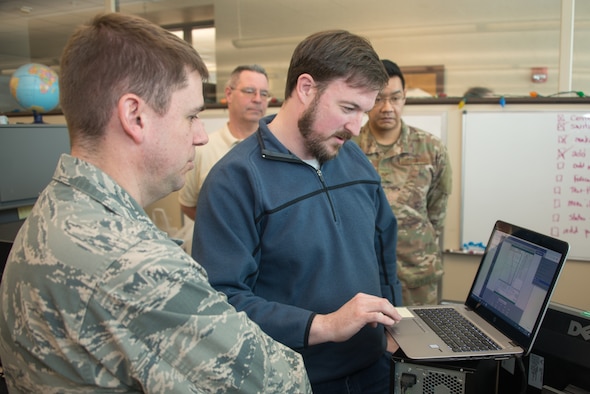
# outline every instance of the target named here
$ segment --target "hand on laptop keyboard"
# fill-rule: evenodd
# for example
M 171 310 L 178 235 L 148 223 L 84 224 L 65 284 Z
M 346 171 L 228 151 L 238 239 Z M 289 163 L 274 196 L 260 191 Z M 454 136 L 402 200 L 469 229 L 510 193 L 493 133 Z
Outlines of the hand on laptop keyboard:
M 312 321 L 309 337 L 308 344 L 312 345 L 327 342 L 339 342 L 346 341 L 362 329 L 367 324 L 376 327 L 379 323 L 388 326 L 393 325 L 401 320 L 401 316 L 396 309 L 387 299 L 362 293 L 359 293 L 336 311 L 328 314 L 317 314 Z

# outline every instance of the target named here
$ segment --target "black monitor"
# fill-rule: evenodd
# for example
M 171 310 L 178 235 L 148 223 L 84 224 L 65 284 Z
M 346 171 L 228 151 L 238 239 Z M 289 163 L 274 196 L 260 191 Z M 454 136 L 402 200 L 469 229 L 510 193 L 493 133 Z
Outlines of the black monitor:
M 68 130 L 66 125 L 32 124 L 0 125 L 0 210 L 22 207 L 34 204 L 39 194 L 49 183 L 54 172 L 58 161 L 61 154 L 70 152 L 70 148 Z

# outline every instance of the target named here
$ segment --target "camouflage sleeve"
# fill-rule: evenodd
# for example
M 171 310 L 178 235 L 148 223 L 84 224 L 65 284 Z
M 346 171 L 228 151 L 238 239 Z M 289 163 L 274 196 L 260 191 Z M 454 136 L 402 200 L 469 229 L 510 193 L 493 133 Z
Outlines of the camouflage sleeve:
M 446 146 L 441 144 L 439 152 L 436 159 L 435 172 L 433 177 L 431 186 L 427 195 L 427 203 L 428 217 L 438 236 L 442 233 L 446 216 L 447 205 L 448 199 L 452 189 L 452 171 Z
M 212 289 L 202 268 L 180 250 L 165 245 L 168 241 L 156 248 L 151 241 L 149 250 L 140 244 L 129 251 L 114 269 L 119 274 L 111 276 L 107 270 L 101 291 L 92 301 L 85 326 L 88 331 L 83 337 L 89 338 L 87 345 L 99 358 L 110 364 L 108 367 L 115 376 L 127 371 L 148 393 L 237 392 L 270 392 L 293 393 L 311 392 L 302 359 L 299 354 L 271 339 L 249 320 L 243 312 L 239 313 L 226 302 L 225 296 Z M 93 334 L 95 327 L 102 327 Z M 130 275 L 121 275 L 122 270 Z

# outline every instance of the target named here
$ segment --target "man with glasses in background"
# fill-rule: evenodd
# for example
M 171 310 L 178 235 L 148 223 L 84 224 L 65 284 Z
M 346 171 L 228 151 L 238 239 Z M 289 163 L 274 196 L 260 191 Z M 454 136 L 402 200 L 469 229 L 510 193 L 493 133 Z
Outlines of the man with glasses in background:
M 359 136 L 354 138 L 380 175 L 383 189 L 398 221 L 397 261 L 399 278 L 402 284 L 403 298 L 404 305 L 438 304 L 440 300 L 438 285 L 443 274 L 442 253 L 439 240 L 443 230 L 448 198 L 451 191 L 452 175 L 446 147 L 437 137 L 429 133 L 405 124 L 401 117 L 406 97 L 405 79 L 399 67 L 390 60 L 381 60 L 389 76 L 388 85 L 378 94 L 374 106 L 368 113 L 368 121 L 362 128 Z
M 233 70 L 225 88 L 225 96 L 227 103 L 229 119 L 224 127 L 210 134 L 208 144 L 196 147 L 195 167 L 187 174 L 186 183 L 179 195 L 179 200 L 182 210 L 190 219 L 194 220 L 196 212 L 196 205 L 201 186 L 205 178 L 214 164 L 234 146 L 257 130 L 259 120 L 265 115 L 270 97 L 268 77 L 264 68 L 256 65 L 240 65 Z
M 257 130 L 259 120 L 265 115 L 270 97 L 268 77 L 264 68 L 258 65 L 240 65 L 233 70 L 225 88 L 225 97 L 228 109 L 229 119 L 225 126 L 209 135 L 209 142 L 205 145 L 195 147 L 195 167 L 187 173 L 185 186 L 179 191 L 179 202 L 183 213 L 192 220 L 186 222 L 183 238 L 185 242 L 184 248 L 190 255 L 192 247 L 193 228 L 198 197 L 203 183 L 213 165 L 232 148 L 241 141 L 252 134 Z

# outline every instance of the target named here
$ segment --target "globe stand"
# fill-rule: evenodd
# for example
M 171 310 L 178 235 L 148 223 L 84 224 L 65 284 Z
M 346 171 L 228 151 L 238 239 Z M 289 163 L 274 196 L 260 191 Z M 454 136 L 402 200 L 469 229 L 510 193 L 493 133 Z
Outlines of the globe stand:
M 33 111 L 33 117 L 34 119 L 33 124 L 47 124 L 43 121 L 42 114 L 34 110 Z

